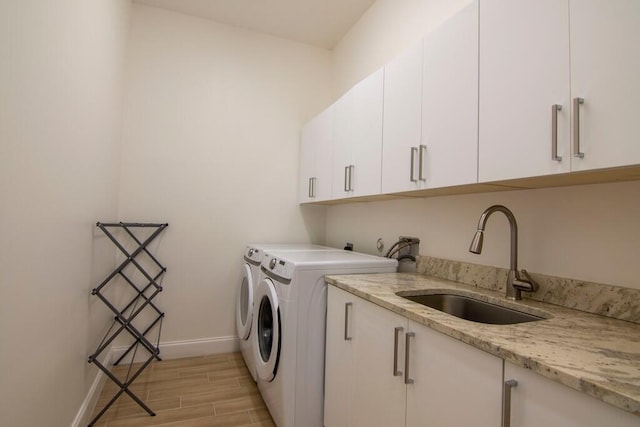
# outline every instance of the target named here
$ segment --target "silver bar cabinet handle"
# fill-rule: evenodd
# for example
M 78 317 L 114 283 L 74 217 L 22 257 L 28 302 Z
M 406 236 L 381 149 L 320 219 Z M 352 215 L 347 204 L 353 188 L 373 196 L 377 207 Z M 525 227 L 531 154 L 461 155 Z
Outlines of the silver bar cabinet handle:
M 349 166 L 345 166 L 344 175 L 344 190 L 345 192 L 349 191 L 348 184 L 348 176 Z
M 410 366 L 410 338 L 415 337 L 415 332 L 408 332 L 405 336 L 405 363 L 404 384 L 413 384 L 414 380 L 410 378 L 409 368 Z
M 345 313 L 344 334 L 344 339 L 345 341 L 349 341 L 353 338 L 349 336 L 348 331 L 348 322 L 349 308 L 354 304 L 350 302 L 346 302 L 348 303 L 345 303 Z
M 349 168 L 349 191 L 353 191 L 354 189 L 353 182 L 353 178 L 355 167 L 355 165 L 350 165 Z
M 394 331 L 394 353 L 393 372 L 393 376 L 401 376 L 403 372 L 398 370 L 398 361 L 399 339 L 399 335 L 403 332 L 403 328 L 401 327 L 396 327 Z
M 410 182 L 417 182 L 417 180 L 415 177 L 415 157 L 418 151 L 418 147 L 411 147 L 410 170 Z
M 518 383 L 516 380 L 511 379 L 504 382 L 503 404 L 503 408 L 502 427 L 510 427 L 511 423 L 511 394 L 512 388 L 517 387 Z
M 573 110 L 574 114 L 573 129 L 573 157 L 584 158 L 584 153 L 580 152 L 580 105 L 584 104 L 584 99 L 579 97 L 573 99 Z
M 312 177 L 310 177 L 308 181 L 308 196 L 309 198 L 313 198 L 314 197 L 313 182 L 314 178 Z
M 562 111 L 562 106 L 558 104 L 554 104 L 552 107 L 552 136 L 551 159 L 554 161 L 562 161 L 562 157 L 558 155 L 558 149 L 557 145 L 558 141 L 558 126 L 557 122 L 558 116 L 558 111 Z
M 422 181 L 426 181 L 426 179 L 424 175 L 424 163 L 426 155 L 425 156 L 427 147 L 426 145 L 420 145 L 419 147 L 420 151 L 419 160 L 419 180 Z

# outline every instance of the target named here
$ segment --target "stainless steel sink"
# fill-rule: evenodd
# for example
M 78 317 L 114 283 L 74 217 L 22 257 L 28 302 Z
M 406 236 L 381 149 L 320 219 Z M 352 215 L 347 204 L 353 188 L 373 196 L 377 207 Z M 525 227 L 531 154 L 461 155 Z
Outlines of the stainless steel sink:
M 399 292 L 397 295 L 415 302 L 438 310 L 465 320 L 487 324 L 497 324 L 501 325 L 521 323 L 542 320 L 546 318 L 523 312 L 509 308 L 486 302 L 476 299 L 460 295 L 443 293 L 414 295 Z

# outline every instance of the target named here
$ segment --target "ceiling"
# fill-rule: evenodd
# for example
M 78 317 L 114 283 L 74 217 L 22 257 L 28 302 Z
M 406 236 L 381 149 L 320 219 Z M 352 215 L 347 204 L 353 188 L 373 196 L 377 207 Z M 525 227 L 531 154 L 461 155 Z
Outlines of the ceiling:
M 284 38 L 329 49 L 333 49 L 346 33 L 376 0 L 134 0 L 134 2 L 213 20 L 223 23 L 259 31 Z

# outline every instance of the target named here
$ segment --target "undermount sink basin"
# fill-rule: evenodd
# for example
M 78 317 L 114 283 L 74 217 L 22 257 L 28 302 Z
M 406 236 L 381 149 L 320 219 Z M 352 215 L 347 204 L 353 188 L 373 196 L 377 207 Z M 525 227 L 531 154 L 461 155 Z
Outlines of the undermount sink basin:
M 415 302 L 438 310 L 462 319 L 485 324 L 496 324 L 500 325 L 521 323 L 542 320 L 546 318 L 537 316 L 465 296 L 453 294 L 441 293 L 412 295 L 401 292 L 397 295 Z

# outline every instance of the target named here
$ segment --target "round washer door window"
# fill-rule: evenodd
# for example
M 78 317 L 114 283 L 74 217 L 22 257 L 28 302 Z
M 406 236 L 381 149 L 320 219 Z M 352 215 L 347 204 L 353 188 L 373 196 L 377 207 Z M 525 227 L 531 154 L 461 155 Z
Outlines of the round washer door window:
M 264 279 L 260 284 L 256 292 L 256 313 L 254 321 L 256 353 L 257 355 L 256 368 L 258 376 L 263 380 L 268 381 L 272 381 L 277 371 L 280 348 L 280 335 L 281 329 L 280 320 L 279 305 L 274 283 L 269 279 Z
M 236 322 L 238 337 L 242 340 L 246 340 L 249 338 L 251 330 L 253 317 L 253 307 L 254 299 L 253 280 L 252 273 L 249 264 L 244 264 L 242 271 L 240 287 L 237 293 L 236 306 Z

